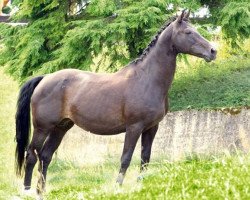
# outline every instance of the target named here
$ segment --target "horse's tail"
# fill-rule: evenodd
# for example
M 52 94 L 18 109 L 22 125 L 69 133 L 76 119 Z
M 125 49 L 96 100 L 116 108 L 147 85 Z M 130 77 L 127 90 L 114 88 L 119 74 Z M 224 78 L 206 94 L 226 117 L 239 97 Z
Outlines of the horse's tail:
M 32 79 L 28 81 L 21 87 L 17 103 L 16 122 L 16 142 L 17 142 L 15 155 L 16 159 L 16 174 L 20 176 L 22 175 L 24 159 L 25 151 L 27 148 L 29 142 L 30 128 L 30 105 L 31 97 L 34 91 L 34 90 L 39 83 L 44 77 L 45 76 L 40 76 Z

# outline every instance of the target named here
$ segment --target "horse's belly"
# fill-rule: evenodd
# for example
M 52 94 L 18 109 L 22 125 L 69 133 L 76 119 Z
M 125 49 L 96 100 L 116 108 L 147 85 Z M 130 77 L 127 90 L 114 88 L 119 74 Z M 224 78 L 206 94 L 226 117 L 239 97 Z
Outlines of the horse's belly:
M 108 123 L 88 122 L 82 123 L 78 123 L 76 122 L 75 124 L 80 127 L 86 131 L 88 131 L 94 134 L 103 135 L 115 135 L 120 133 L 125 132 L 125 124 L 112 125 Z
M 111 135 L 120 133 L 125 131 L 125 123 L 123 115 L 122 108 L 120 100 L 115 98 L 111 96 L 96 95 L 95 98 L 85 96 L 81 102 L 80 100 L 73 102 L 70 106 L 70 119 L 77 125 L 85 130 L 96 134 L 107 135 Z

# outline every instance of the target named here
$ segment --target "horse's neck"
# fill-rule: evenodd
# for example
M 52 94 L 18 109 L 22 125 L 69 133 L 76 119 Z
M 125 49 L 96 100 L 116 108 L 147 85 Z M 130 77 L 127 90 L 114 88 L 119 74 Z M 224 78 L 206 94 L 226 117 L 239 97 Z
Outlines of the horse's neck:
M 162 90 L 163 95 L 166 95 L 172 83 L 174 77 L 176 66 L 176 57 L 177 55 L 174 49 L 171 41 L 172 29 L 173 28 L 169 27 L 160 35 L 158 40 L 155 46 L 151 49 L 149 53 L 146 57 L 145 59 L 138 67 L 142 68 L 146 73 L 149 81 L 153 81 L 151 82 L 157 86 L 155 87 L 161 87 L 161 92 Z

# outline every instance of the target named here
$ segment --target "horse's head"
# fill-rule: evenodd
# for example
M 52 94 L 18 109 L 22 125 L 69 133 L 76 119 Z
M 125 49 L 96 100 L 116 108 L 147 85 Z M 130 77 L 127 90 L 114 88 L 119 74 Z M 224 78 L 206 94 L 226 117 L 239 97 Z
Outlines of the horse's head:
M 189 15 L 189 11 L 187 14 L 184 10 L 181 15 L 177 17 L 177 18 L 173 23 L 172 42 L 174 47 L 177 51 L 179 53 L 184 53 L 193 55 L 199 57 L 203 58 L 208 62 L 209 62 L 215 59 L 217 51 L 215 49 L 205 38 L 200 35 L 194 27 L 192 27 L 188 21 Z

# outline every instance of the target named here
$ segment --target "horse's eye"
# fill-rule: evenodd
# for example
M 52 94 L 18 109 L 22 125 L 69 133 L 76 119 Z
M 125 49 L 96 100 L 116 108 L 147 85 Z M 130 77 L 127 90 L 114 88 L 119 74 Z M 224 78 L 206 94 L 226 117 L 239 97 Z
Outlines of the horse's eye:
M 186 34 L 191 34 L 193 32 L 189 31 L 185 31 Z

